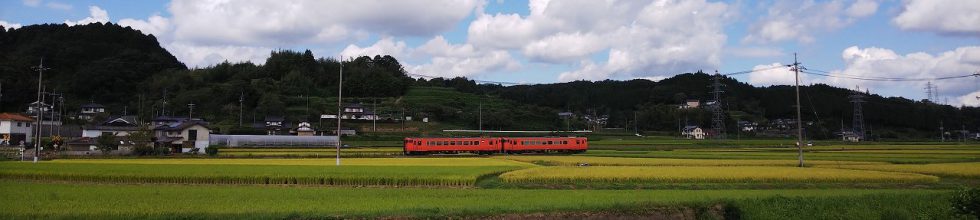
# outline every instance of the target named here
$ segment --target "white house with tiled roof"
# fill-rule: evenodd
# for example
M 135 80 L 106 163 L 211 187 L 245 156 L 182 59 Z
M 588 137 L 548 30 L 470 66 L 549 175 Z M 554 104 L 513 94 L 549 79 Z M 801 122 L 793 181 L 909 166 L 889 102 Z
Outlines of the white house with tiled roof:
M 0 113 L 0 145 L 19 145 L 22 141 L 26 143 L 31 141 L 33 137 L 34 119 L 30 118 L 30 117 L 15 113 Z

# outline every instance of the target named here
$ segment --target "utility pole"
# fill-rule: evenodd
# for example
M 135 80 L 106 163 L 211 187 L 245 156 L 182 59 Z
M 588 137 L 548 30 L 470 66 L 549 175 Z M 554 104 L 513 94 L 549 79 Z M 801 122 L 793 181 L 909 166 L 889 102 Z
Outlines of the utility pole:
M 161 116 L 166 116 L 166 107 L 168 102 L 167 99 L 167 90 L 168 89 L 164 88 L 162 99 L 162 103 Z
M 479 114 L 478 118 L 479 123 L 478 127 L 481 134 L 481 136 L 483 131 L 482 126 L 482 99 L 479 105 Z
M 723 92 L 721 87 L 726 86 L 721 83 L 722 76 L 721 76 L 717 69 L 710 87 L 714 89 L 709 93 L 713 93 L 713 99 L 712 104 L 708 106 L 712 112 L 712 128 L 717 134 L 716 139 L 725 139 L 725 126 L 724 124 L 725 114 L 720 97 Z
M 343 71 L 343 58 L 341 55 L 340 64 L 339 80 L 338 89 L 338 101 L 337 124 L 337 137 L 336 160 L 336 166 L 340 166 L 340 159 L 341 137 L 341 124 L 342 102 L 342 93 Z
M 798 151 L 798 158 L 799 162 L 798 166 L 803 167 L 804 165 L 802 145 L 803 147 L 803 139 L 801 111 L 800 97 L 799 80 L 799 73 L 801 69 L 800 64 L 798 61 L 796 52 L 794 54 L 794 61 L 792 70 L 795 72 L 795 79 L 796 101 L 797 127 L 798 139 L 797 143 Z
M 37 163 L 39 159 L 39 154 L 41 138 L 41 122 L 43 115 L 42 113 L 43 103 L 41 100 L 42 96 L 42 91 L 43 71 L 50 69 L 43 66 L 43 58 L 41 58 L 40 64 L 35 68 L 38 72 L 38 86 L 37 101 L 38 105 L 35 110 L 37 111 L 36 126 L 37 134 L 35 138 L 36 140 L 34 144 L 35 146 L 33 161 L 35 163 Z
M 945 135 L 943 121 L 940 121 L 940 128 L 939 126 L 941 138 L 941 142 L 945 142 Z
M 193 110 L 195 106 L 195 104 L 191 103 L 192 104 L 187 104 L 189 108 L 189 115 L 188 120 L 191 120 L 193 115 Z
M 377 98 L 374 98 L 373 103 L 373 109 L 372 110 L 374 114 L 372 122 L 373 126 L 373 132 L 377 132 L 376 126 L 377 116 L 378 118 L 377 105 Z
M 239 98 L 239 105 L 240 109 L 239 114 L 239 127 L 242 127 L 243 121 L 242 123 L 243 111 L 244 93 L 243 91 L 242 91 Z

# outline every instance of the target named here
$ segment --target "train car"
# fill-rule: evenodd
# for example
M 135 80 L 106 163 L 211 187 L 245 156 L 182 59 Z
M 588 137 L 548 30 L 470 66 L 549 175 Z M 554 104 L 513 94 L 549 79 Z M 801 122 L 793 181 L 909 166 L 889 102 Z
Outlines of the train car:
M 473 138 L 404 138 L 404 155 L 447 154 L 468 153 L 481 154 L 487 155 L 503 151 L 500 138 L 486 138 L 477 137 Z
M 578 153 L 585 152 L 588 148 L 587 138 L 581 137 L 516 137 L 512 138 L 503 138 L 503 152 L 508 153 Z
M 521 137 L 505 138 L 476 137 L 472 138 L 405 138 L 404 143 L 403 154 L 408 155 L 448 154 L 469 153 L 487 155 L 497 153 L 580 153 L 586 151 L 588 147 L 587 138 L 581 137 Z

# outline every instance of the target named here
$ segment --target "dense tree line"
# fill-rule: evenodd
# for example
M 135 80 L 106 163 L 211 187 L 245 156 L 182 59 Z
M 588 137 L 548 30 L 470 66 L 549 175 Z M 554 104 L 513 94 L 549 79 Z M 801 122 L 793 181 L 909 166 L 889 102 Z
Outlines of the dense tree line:
M 307 120 L 335 108 L 326 99 L 336 100 L 340 68 L 344 69 L 344 97 L 394 97 L 403 95 L 415 81 L 407 76 L 399 61 L 390 56 L 360 57 L 342 61 L 331 58 L 315 58 L 311 51 L 273 51 L 264 64 L 226 62 L 203 68 L 188 69 L 168 52 L 160 46 L 154 36 L 114 24 L 93 23 L 88 25 L 70 26 L 59 24 L 34 25 L 0 31 L 0 81 L 3 85 L 3 96 L 0 105 L 0 111 L 21 112 L 36 99 L 37 73 L 31 69 L 43 58 L 46 66 L 52 69 L 45 71 L 44 82 L 46 90 L 64 94 L 68 111 L 76 111 L 79 105 L 91 102 L 104 104 L 112 114 L 142 115 L 145 119 L 161 115 L 183 116 L 191 113 L 188 104 L 195 104 L 194 116 L 225 124 L 237 123 L 239 108 L 260 120 L 268 115 L 285 116 L 293 120 Z
M 711 115 L 707 109 L 678 109 L 679 105 L 690 99 L 699 100 L 703 105 L 713 99 L 710 92 L 713 75 L 697 72 L 677 75 L 657 82 L 641 79 L 622 81 L 608 80 L 592 82 L 588 81 L 578 81 L 563 83 L 509 86 L 483 85 L 461 78 L 428 80 L 429 84 L 455 88 L 460 91 L 495 95 L 522 103 L 538 105 L 582 115 L 609 115 L 608 127 L 615 127 L 655 131 L 677 131 L 681 126 L 688 125 L 711 126 Z M 955 107 L 897 97 L 885 97 L 864 91 L 859 91 L 866 94 L 864 106 L 865 128 L 876 137 L 887 138 L 939 138 L 939 125 L 944 124 L 946 131 L 964 129 L 975 131 L 980 128 L 980 107 Z M 736 132 L 737 121 L 747 121 L 766 124 L 775 119 L 796 119 L 795 88 L 791 86 L 778 86 L 756 87 L 724 76 L 720 81 L 725 84 L 722 101 L 726 114 L 726 126 L 729 133 Z M 850 130 L 853 116 L 853 105 L 848 97 L 856 91 L 823 84 L 801 86 L 801 104 L 804 121 L 812 123 L 806 126 L 807 135 L 816 138 L 833 138 L 841 129 Z

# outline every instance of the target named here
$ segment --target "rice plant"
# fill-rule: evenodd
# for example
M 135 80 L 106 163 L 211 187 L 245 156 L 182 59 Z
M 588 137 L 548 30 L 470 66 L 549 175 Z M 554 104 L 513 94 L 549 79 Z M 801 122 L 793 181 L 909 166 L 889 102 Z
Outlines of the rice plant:
M 500 178 L 506 182 L 515 183 L 581 183 L 585 182 L 626 183 L 781 183 L 856 183 L 860 182 L 875 183 L 921 183 L 938 182 L 938 177 L 920 174 L 891 172 L 837 169 L 759 166 L 719 167 L 698 167 L 684 166 L 662 167 L 627 166 L 614 166 L 574 167 L 561 166 L 557 167 L 539 167 L 514 171 L 502 174 Z

